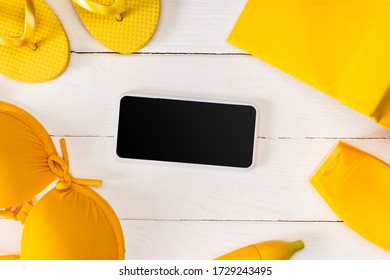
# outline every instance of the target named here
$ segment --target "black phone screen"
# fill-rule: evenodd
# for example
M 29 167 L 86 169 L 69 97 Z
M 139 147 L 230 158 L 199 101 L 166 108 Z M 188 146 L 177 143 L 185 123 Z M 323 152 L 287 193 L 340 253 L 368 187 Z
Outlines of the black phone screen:
M 127 158 L 211 165 L 225 166 L 246 168 L 252 165 L 254 146 L 256 122 L 256 110 L 253 106 L 245 105 L 191 101 L 159 98 L 132 96 L 124 96 L 120 102 L 119 119 L 116 152 L 120 158 Z

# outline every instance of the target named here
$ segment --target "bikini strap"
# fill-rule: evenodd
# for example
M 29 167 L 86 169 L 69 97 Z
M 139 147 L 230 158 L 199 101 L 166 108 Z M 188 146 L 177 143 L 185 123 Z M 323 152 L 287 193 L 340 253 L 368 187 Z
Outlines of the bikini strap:
M 0 216 L 9 219 L 13 219 L 19 221 L 23 224 L 24 224 L 27 217 L 29 213 L 33 206 L 33 202 L 34 201 L 30 200 L 15 206 L 17 207 L 10 207 L 4 210 L 0 210 Z
M 68 154 L 66 146 L 65 138 L 60 139 L 61 150 L 62 148 L 63 159 L 56 154 L 49 156 L 48 163 L 49 167 L 53 173 L 57 175 L 60 179 L 55 186 L 57 190 L 62 190 L 70 188 L 73 183 L 80 185 L 97 186 L 102 186 L 102 180 L 88 179 L 82 179 L 73 177 L 69 172 L 69 161 Z
M 0 260 L 20 260 L 20 256 L 18 255 L 5 255 L 1 256 L 0 254 Z

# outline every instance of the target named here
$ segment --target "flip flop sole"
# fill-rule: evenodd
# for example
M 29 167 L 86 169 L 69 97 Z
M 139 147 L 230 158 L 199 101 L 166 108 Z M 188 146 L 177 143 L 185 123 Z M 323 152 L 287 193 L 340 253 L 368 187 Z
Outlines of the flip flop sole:
M 38 46 L 38 49 L 34 51 L 28 47 L 8 47 L 0 45 L 0 73 L 9 78 L 19 81 L 30 83 L 38 83 L 51 80 L 63 73 L 69 64 L 70 50 L 68 39 L 62 25 L 57 17 L 47 4 L 42 0 L 34 0 L 36 15 L 36 25 L 34 35 L 34 39 Z M 21 0 L 0 0 L 0 36 L 19 36 L 23 34 L 24 26 L 24 12 L 25 2 Z
M 125 12 L 123 14 L 123 20 L 119 21 L 113 16 L 99 15 L 88 11 L 75 4 L 74 5 L 77 12 L 81 20 L 89 32 L 104 46 L 116 52 L 126 54 L 132 53 L 144 47 L 149 42 L 155 31 L 159 20 L 160 8 L 160 0 L 127 0 Z M 94 1 L 100 4 L 109 5 L 113 3 L 113 0 L 98 0 Z

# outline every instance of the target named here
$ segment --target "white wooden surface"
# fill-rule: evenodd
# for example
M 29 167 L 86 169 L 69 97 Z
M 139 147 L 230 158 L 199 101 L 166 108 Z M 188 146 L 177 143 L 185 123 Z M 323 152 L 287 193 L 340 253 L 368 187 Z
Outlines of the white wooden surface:
M 159 27 L 151 42 L 138 53 L 131 55 L 114 54 L 96 42 L 84 28 L 73 9 L 71 1 L 47 0 L 62 22 L 69 37 L 72 50 L 70 66 L 62 76 L 51 82 L 35 85 L 19 83 L 0 76 L 0 100 L 19 105 L 37 117 L 47 129 L 57 144 L 60 137 L 67 139 L 72 171 L 75 176 L 102 178 L 105 186 L 97 190 L 115 209 L 121 221 L 126 236 L 127 259 L 210 259 L 244 245 L 269 239 L 304 240 L 306 248 L 294 256 L 294 259 L 390 259 L 390 254 L 365 240 L 340 221 L 306 180 L 336 141 L 341 139 L 390 162 L 390 132 L 334 100 L 225 42 L 226 38 L 247 0 L 161 0 L 162 9 Z M 256 103 L 260 110 L 259 137 L 257 141 L 256 166 L 249 170 L 242 170 L 138 161 L 123 163 L 114 159 L 113 153 L 116 113 L 119 98 L 124 92 L 144 89 L 155 94 L 182 96 L 187 98 L 247 101 Z M 0 220 L 0 254 L 18 253 L 22 227 L 14 221 Z

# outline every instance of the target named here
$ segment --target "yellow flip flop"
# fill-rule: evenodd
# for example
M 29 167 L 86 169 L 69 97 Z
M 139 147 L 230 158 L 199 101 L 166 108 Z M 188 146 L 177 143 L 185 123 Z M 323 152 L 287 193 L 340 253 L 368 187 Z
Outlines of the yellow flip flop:
M 30 83 L 38 83 L 48 81 L 57 77 L 64 72 L 69 63 L 70 49 L 67 36 L 59 20 L 47 4 L 42 0 L 0 0 L 0 73 L 14 80 Z
M 160 0 L 72 0 L 75 8 L 81 20 L 90 33 L 104 46 L 116 52 L 124 54 L 132 53 L 144 47 L 149 42 L 155 31 L 159 20 L 160 8 Z

